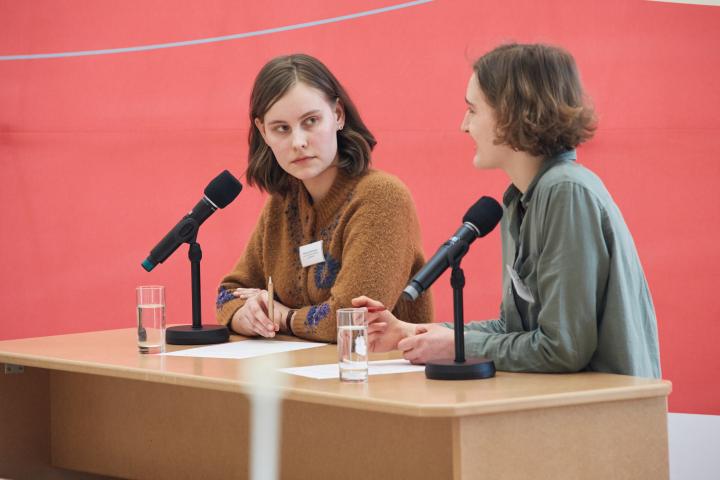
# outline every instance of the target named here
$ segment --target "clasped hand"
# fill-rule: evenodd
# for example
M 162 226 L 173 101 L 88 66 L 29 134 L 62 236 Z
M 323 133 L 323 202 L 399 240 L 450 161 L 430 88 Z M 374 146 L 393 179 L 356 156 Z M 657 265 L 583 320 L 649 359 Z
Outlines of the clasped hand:
M 397 319 L 388 309 L 378 312 L 370 312 L 366 314 L 368 322 L 368 338 L 369 350 L 376 353 L 397 350 L 402 351 L 404 358 L 415 364 L 422 364 L 432 360 L 454 357 L 454 337 L 453 330 L 437 324 L 414 324 Z M 383 307 L 381 302 L 362 296 L 352 300 L 353 307 Z
M 274 337 L 279 332 L 282 321 L 290 309 L 276 300 L 274 302 L 274 319 L 268 317 L 268 291 L 256 288 L 237 288 L 231 292 L 235 297 L 240 298 L 245 300 L 245 304 L 235 312 L 231 320 L 232 329 L 236 332 L 244 336 L 262 336 L 268 338 Z

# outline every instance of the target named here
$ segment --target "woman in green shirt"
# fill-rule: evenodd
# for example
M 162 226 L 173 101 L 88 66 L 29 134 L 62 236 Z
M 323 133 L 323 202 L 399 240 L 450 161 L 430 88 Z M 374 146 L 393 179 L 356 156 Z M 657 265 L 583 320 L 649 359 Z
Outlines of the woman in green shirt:
M 499 318 L 465 325 L 466 355 L 492 358 L 500 370 L 535 372 L 568 372 L 588 370 L 649 377 L 660 377 L 656 319 L 650 293 L 632 237 L 616 204 L 597 175 L 576 163 L 575 147 L 592 137 L 595 129 L 595 114 L 586 102 L 574 60 L 568 52 L 552 46 L 511 44 L 498 47 L 476 61 L 466 90 L 467 109 L 461 127 L 473 140 L 477 148 L 473 162 L 477 169 L 503 169 L 511 183 L 503 197 L 504 216 L 501 223 L 503 266 L 503 296 Z M 454 356 L 454 338 L 451 324 L 417 325 L 404 322 L 386 312 L 368 314 L 370 343 L 372 351 L 402 350 L 405 358 L 415 363 Z M 354 300 L 356 306 L 380 306 L 375 300 L 363 296 Z

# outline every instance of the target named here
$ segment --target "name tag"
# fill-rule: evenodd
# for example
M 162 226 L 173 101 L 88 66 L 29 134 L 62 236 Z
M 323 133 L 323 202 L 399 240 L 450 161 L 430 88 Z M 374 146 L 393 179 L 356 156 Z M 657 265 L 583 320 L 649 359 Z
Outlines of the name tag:
M 517 273 L 510 265 L 506 265 L 507 270 L 511 278 L 514 288 L 517 293 L 522 299 L 531 304 L 535 302 L 534 298 L 530 289 L 526 286 Z
M 299 254 L 301 263 L 303 267 L 308 267 L 320 263 L 325 262 L 325 260 L 322 248 L 322 240 L 316 242 L 304 245 L 299 247 Z

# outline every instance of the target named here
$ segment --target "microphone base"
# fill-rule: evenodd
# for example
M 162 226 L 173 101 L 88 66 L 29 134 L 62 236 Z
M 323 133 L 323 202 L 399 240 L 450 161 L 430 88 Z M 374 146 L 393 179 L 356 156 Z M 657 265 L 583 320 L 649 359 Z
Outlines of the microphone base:
M 427 379 L 444 380 L 461 380 L 484 379 L 494 377 L 496 372 L 495 366 L 492 360 L 485 358 L 468 358 L 463 362 L 457 362 L 453 359 L 441 359 L 426 363 L 425 374 Z
M 229 341 L 229 331 L 225 325 L 202 325 L 198 328 L 195 328 L 191 325 L 183 325 L 170 327 L 166 329 L 166 343 L 174 345 L 199 345 L 223 343 Z

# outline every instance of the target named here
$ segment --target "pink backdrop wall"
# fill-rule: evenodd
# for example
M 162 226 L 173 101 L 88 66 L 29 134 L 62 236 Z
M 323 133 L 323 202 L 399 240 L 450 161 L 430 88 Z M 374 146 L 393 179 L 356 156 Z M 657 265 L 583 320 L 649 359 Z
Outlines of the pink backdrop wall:
M 176 2 L 169 0 L 0 2 L 0 9 L 0 201 L 3 223 L 0 239 L 0 340 L 133 326 L 135 285 L 153 283 L 167 285 L 169 323 L 190 323 L 189 270 L 185 247 L 149 275 L 139 267 L 152 245 L 199 199 L 203 186 L 224 167 L 241 177 L 246 166 L 247 104 L 251 83 L 260 66 L 274 55 L 302 51 L 321 57 L 345 84 L 379 140 L 373 164 L 399 176 L 412 190 L 422 222 L 426 252 L 430 253 L 454 231 L 467 207 L 483 193 L 500 198 L 507 181 L 502 174 L 472 169 L 473 144 L 459 129 L 472 58 L 507 40 L 560 44 L 574 53 L 601 120 L 597 136 L 579 151 L 580 161 L 602 175 L 633 232 L 650 283 L 658 316 L 664 377 L 673 381 L 670 411 L 720 415 L 720 306 L 716 300 L 720 231 L 720 115 L 720 8 L 639 1 L 438 0 L 354 19 L 219 42 L 135 52 L 14 60 L 13 55 L 85 51 L 160 44 L 250 32 L 326 19 L 398 4 L 396 0 L 305 1 L 301 9 L 292 0 Z M 213 322 L 215 285 L 241 253 L 265 197 L 247 188 L 233 204 L 209 220 L 201 229 L 204 321 Z M 500 294 L 499 234 L 495 232 L 475 245 L 466 258 L 466 319 L 490 318 L 497 314 Z M 439 320 L 451 319 L 449 280 L 443 277 L 435 288 Z

